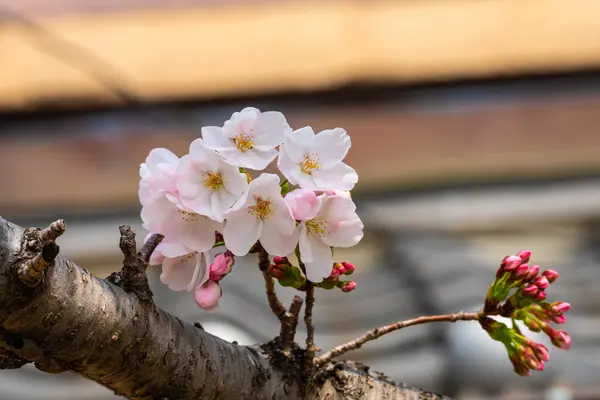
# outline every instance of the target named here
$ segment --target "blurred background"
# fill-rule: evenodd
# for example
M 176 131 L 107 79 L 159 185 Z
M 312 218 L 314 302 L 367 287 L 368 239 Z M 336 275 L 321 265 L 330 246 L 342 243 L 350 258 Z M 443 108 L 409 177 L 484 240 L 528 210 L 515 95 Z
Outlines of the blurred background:
M 0 211 L 3 217 L 25 226 L 44 226 L 58 217 L 65 218 L 70 229 L 60 240 L 62 252 L 101 277 L 119 268 L 118 224 L 132 224 L 143 238 L 137 196 L 138 168 L 151 148 L 164 146 L 182 156 L 203 125 L 221 125 L 233 112 L 247 106 L 283 111 L 294 128 L 311 125 L 317 130 L 342 126 L 350 133 L 353 145 L 348 160 L 361 177 L 354 196 L 367 231 L 360 245 L 338 254 L 357 265 L 358 290 L 349 294 L 319 291 L 316 309 L 317 345 L 325 350 L 376 326 L 412 316 L 478 309 L 501 257 L 529 247 L 534 262 L 561 272 L 560 285 L 551 289 L 549 298 L 573 303 L 566 327 L 574 340 L 571 352 L 553 351 L 545 372 L 526 379 L 515 376 L 501 344 L 491 341 L 475 323 L 443 324 L 409 328 L 372 343 L 350 356 L 401 381 L 463 399 L 600 399 L 600 71 L 600 2 L 596 0 L 323 0 L 317 1 L 283 0 L 0 0 Z M 150 270 L 158 305 L 189 321 L 199 321 L 212 333 L 247 345 L 275 337 L 279 329 L 267 306 L 255 259 L 237 261 L 234 274 L 225 279 L 220 312 L 209 314 L 197 309 L 190 295 L 170 292 L 157 281 L 159 269 Z M 110 399 L 116 397 L 94 383 L 70 374 L 52 376 L 28 368 L 0 372 L 0 399 Z M 280 291 L 287 300 L 293 293 Z

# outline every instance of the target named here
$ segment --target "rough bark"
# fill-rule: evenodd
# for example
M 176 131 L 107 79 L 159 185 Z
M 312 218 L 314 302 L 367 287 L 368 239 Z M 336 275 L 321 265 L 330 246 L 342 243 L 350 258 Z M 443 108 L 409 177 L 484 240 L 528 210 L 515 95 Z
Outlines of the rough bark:
M 23 265 L 30 265 L 46 246 L 41 238 L 44 232 L 37 229 L 24 229 L 0 218 L 0 369 L 17 368 L 32 361 L 38 369 L 51 373 L 73 371 L 93 380 L 128 398 L 141 399 L 387 399 L 440 398 L 435 395 L 399 385 L 359 364 L 338 362 L 329 363 L 317 371 L 306 367 L 305 351 L 294 344 L 292 351 L 282 351 L 278 339 L 263 346 L 249 347 L 228 343 L 159 309 L 152 301 L 124 285 L 92 276 L 89 272 L 59 255 L 48 261 L 47 267 L 35 270 L 37 275 L 41 270 L 41 281 L 36 284 L 23 279 Z

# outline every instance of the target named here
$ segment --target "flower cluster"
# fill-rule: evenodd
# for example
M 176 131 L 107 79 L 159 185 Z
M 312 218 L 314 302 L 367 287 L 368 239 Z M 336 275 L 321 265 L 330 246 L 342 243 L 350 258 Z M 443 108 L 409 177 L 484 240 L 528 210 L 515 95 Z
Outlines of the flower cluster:
M 356 172 L 343 161 L 352 143 L 345 130 L 337 128 L 315 133 L 309 126 L 293 131 L 281 112 L 261 112 L 255 108 L 246 108 L 236 113 L 221 127 L 211 126 L 202 128 L 202 136 L 191 143 L 189 153 L 180 158 L 166 149 L 153 149 L 140 168 L 139 198 L 142 205 L 141 217 L 148 232 L 163 234 L 164 238 L 153 254 L 151 262 L 164 265 L 161 280 L 172 289 L 194 291 L 197 303 L 204 309 L 214 308 L 221 295 L 219 280 L 231 270 L 213 280 L 209 251 L 214 247 L 225 245 L 227 262 L 233 265 L 233 256 L 245 256 L 257 242 L 272 256 L 285 257 L 295 252 L 301 259 L 302 272 L 309 281 L 318 282 L 330 276 L 333 263 L 332 247 L 349 247 L 358 243 L 363 235 L 363 226 L 349 192 L 359 180 Z M 276 158 L 283 182 L 277 174 L 262 173 L 254 178 L 247 170 L 263 171 Z M 214 238 L 222 234 L 223 243 Z M 212 265 L 224 263 L 215 259 Z
M 546 290 L 557 281 L 559 274 L 552 270 L 545 270 L 540 275 L 540 266 L 528 264 L 531 254 L 527 249 L 515 255 L 508 256 L 504 258 L 496 274 L 496 279 L 488 290 L 485 302 L 484 311 L 496 314 L 513 319 L 513 327 L 509 328 L 505 324 L 487 317 L 480 321 L 482 326 L 492 338 L 503 343 L 507 350 L 515 371 L 520 375 L 530 375 L 530 370 L 543 371 L 545 362 L 549 360 L 548 349 L 543 345 L 535 342 L 523 335 L 515 321 L 520 320 L 531 330 L 535 332 L 543 332 L 549 337 L 552 344 L 556 347 L 567 350 L 571 345 L 571 340 L 566 331 L 553 329 L 549 323 L 563 324 L 566 322 L 565 313 L 570 310 L 570 304 L 559 301 L 550 303 L 545 301 L 547 296 Z

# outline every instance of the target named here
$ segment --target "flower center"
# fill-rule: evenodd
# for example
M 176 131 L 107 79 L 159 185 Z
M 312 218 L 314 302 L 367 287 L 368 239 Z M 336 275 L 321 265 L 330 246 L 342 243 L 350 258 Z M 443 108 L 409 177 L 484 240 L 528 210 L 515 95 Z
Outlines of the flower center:
M 223 187 L 223 182 L 222 175 L 220 172 L 216 173 L 210 172 L 206 172 L 208 173 L 203 173 L 203 176 L 205 176 L 204 182 L 204 186 L 211 189 L 215 191 Z
M 180 216 L 181 219 L 186 222 L 198 222 L 200 217 L 199 214 L 178 209 L 177 211 Z
M 271 203 L 269 200 L 265 200 L 260 197 L 256 197 L 256 201 L 255 205 L 249 207 L 248 212 L 252 215 L 259 219 L 264 220 L 270 218 L 272 210 Z
M 318 155 L 309 155 L 305 157 L 305 158 L 300 165 L 301 171 L 307 174 L 311 174 L 314 169 L 320 169 L 321 165 L 318 161 Z
M 318 237 L 322 238 L 327 236 L 327 229 L 328 225 L 327 221 L 308 220 L 305 223 L 306 228 L 308 232 L 309 233 Z
M 189 260 L 195 257 L 198 253 L 199 252 L 194 252 L 180 257 L 180 261 L 185 263 L 189 262 Z
M 236 136 L 234 140 L 236 144 L 236 146 L 240 151 L 244 153 L 253 148 L 254 143 L 253 140 L 253 136 L 249 135 L 245 132 L 243 132 Z

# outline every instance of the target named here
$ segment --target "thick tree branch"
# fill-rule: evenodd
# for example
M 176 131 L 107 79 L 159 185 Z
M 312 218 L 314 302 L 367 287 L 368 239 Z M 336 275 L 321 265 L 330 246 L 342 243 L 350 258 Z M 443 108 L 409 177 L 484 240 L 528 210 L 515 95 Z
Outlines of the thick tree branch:
M 315 289 L 313 283 L 308 283 L 306 291 L 306 301 L 304 321 L 307 329 L 306 346 L 308 358 L 312 358 L 316 350 L 314 343 L 314 339 L 315 329 L 312 320 L 312 314 L 315 300 L 314 293 Z
M 59 255 L 43 269 L 39 284 L 33 287 L 24 283 L 18 272 L 41 252 L 46 245 L 58 237 L 46 230 L 24 229 L 0 218 L 0 369 L 18 368 L 31 361 L 42 371 L 53 373 L 71 370 L 93 380 L 130 399 L 331 399 L 379 399 L 383 398 L 410 399 L 419 397 L 438 398 L 420 390 L 401 386 L 359 364 L 333 363 L 325 365 L 313 376 L 314 368 L 307 368 L 305 351 L 296 346 L 287 354 L 281 351 L 279 339 L 257 348 L 228 343 L 157 308 L 152 301 L 144 301 L 135 293 L 107 280 L 99 279 Z M 134 260 L 132 231 L 123 228 L 125 265 Z M 296 319 L 302 302 L 296 299 L 287 313 Z M 145 252 L 135 254 L 136 263 L 145 259 Z
M 460 313 L 432 316 L 425 316 L 403 321 L 399 321 L 394 323 L 370 330 L 363 335 L 356 339 L 333 348 L 319 357 L 315 358 L 314 363 L 317 368 L 331 361 L 335 357 L 360 348 L 366 343 L 376 339 L 384 335 L 403 328 L 411 326 L 434 322 L 476 321 L 488 315 L 493 315 L 493 313 L 486 313 L 482 311 L 467 313 L 461 311 Z
M 291 350 L 294 339 L 296 332 L 299 316 L 302 306 L 303 302 L 302 298 L 298 296 L 294 296 L 291 304 L 289 309 L 286 313 L 284 319 L 281 324 L 281 328 L 279 337 L 281 338 L 281 344 L 283 352 L 288 352 Z

